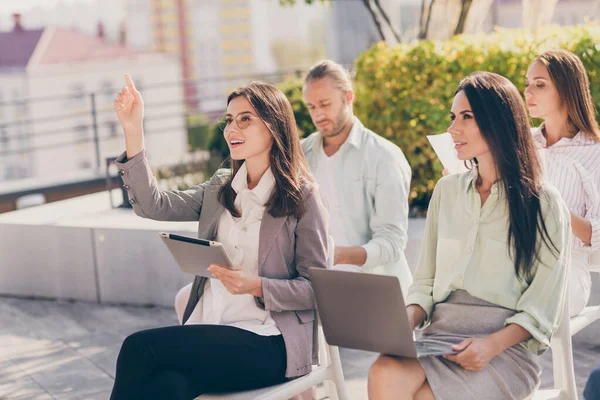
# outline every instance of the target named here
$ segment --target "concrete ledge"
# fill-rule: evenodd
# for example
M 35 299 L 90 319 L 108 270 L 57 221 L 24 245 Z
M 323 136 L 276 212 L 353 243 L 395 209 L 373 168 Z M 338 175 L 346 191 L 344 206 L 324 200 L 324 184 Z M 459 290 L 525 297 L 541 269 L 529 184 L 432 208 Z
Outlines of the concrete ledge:
M 4 294 L 97 301 L 97 295 L 91 229 L 52 226 L 18 225 L 0 224 L 0 252 L 1 256 L 0 269 L 0 293 Z
M 164 231 L 196 236 L 198 222 L 163 222 L 144 219 L 135 215 L 132 209 L 111 208 L 107 191 L 3 214 L 0 219 L 0 294 L 80 300 L 111 304 L 154 305 L 172 307 L 175 295 L 181 287 L 192 281 L 193 277 L 181 272 L 171 255 L 160 239 L 158 232 Z M 405 255 L 413 272 L 419 256 L 424 229 L 424 219 L 410 219 L 409 224 L 409 239 Z M 111 192 L 116 205 L 121 194 L 118 188 Z
M 179 289 L 193 280 L 193 276 L 183 273 L 179 268 L 168 250 L 155 230 L 109 229 L 94 229 L 94 240 L 96 251 L 97 278 L 101 303 L 148 304 L 173 307 L 175 296 Z M 195 233 L 185 232 L 174 232 L 194 237 Z M 174 230 L 165 229 L 170 232 Z
M 91 301 L 103 303 L 115 303 L 172 306 L 175 295 L 180 288 L 191 281 L 193 277 L 180 271 L 168 250 L 160 240 L 158 232 L 165 231 L 195 236 L 198 222 L 160 222 L 140 218 L 130 209 L 111 209 L 108 193 L 103 192 L 8 213 L 0 215 L 0 253 L 2 257 L 0 264 L 0 294 Z M 113 199 L 120 197 L 120 190 L 112 190 Z

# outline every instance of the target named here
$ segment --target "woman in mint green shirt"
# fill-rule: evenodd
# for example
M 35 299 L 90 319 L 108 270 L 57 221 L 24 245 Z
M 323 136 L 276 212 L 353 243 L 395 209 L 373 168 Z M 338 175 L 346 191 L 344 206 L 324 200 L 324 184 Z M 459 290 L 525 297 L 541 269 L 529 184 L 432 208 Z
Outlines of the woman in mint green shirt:
M 566 294 L 566 279 L 570 256 L 571 237 L 569 212 L 556 189 L 543 183 L 525 106 L 516 87 L 504 77 L 491 73 L 476 73 L 463 80 L 457 89 L 450 114 L 452 122 L 448 130 L 454 139 L 458 158 L 471 162 L 473 168 L 468 172 L 444 177 L 437 184 L 429 206 L 423 247 L 413 283 L 407 296 L 407 310 L 412 327 L 424 328 L 421 340 L 452 344 L 459 354 L 440 357 L 425 357 L 417 360 L 382 356 L 374 363 L 369 374 L 369 399 L 506 400 L 523 400 L 539 385 L 540 369 L 535 357 L 548 349 L 551 336 L 558 324 Z

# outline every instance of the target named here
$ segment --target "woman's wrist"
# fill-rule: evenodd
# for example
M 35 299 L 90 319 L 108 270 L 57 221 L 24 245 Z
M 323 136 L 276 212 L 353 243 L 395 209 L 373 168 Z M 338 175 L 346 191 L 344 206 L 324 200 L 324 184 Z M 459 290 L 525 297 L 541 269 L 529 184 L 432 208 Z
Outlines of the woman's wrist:
M 262 279 L 261 277 L 257 277 L 254 282 L 253 286 L 250 292 L 254 297 L 263 298 L 264 296 L 262 288 Z
M 407 307 L 407 313 L 410 325 L 412 330 L 413 330 L 418 326 L 425 320 L 426 314 L 423 308 L 416 304 L 412 304 Z
M 144 147 L 144 143 L 143 130 L 138 131 L 126 131 L 126 148 L 127 158 L 131 159 L 143 151 Z

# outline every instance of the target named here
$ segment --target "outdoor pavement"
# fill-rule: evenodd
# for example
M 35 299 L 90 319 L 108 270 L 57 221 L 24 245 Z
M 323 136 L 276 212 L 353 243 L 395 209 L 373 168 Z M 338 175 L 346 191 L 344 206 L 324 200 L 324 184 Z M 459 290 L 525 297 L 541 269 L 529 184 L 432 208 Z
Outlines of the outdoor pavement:
M 176 324 L 175 312 L 170 308 L 115 305 L 9 297 L 0 297 L 0 399 L 22 399 L 27 400 L 66 399 L 104 400 L 109 398 L 114 376 L 116 360 L 121 343 L 126 336 L 138 330 Z M 597 322 L 573 337 L 576 379 L 580 397 L 588 375 L 594 366 L 600 363 L 600 322 Z M 367 372 L 376 355 L 371 353 L 345 349 L 341 349 L 344 371 L 353 400 L 367 399 L 366 388 Z M 552 387 L 551 353 L 549 352 L 540 359 L 543 367 L 542 388 Z M 594 274 L 593 289 L 591 304 L 600 304 L 600 274 Z M 411 245 L 410 241 L 406 256 L 411 266 L 415 264 L 419 245 Z M 423 223 L 412 224 L 410 236 L 413 240 L 422 237 Z M 318 390 L 318 397 L 323 399 L 324 391 Z

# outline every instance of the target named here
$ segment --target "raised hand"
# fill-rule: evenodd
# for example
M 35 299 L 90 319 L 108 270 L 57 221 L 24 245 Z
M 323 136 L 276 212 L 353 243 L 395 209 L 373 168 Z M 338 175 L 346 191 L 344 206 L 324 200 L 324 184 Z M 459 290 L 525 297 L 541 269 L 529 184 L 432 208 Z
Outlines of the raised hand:
M 135 86 L 129 74 L 125 74 L 125 79 L 127 86 L 117 93 L 117 97 L 113 102 L 116 114 L 125 133 L 127 152 L 127 158 L 131 158 L 143 150 L 144 146 L 143 133 L 143 127 L 144 105 L 140 92 L 136 90 Z

